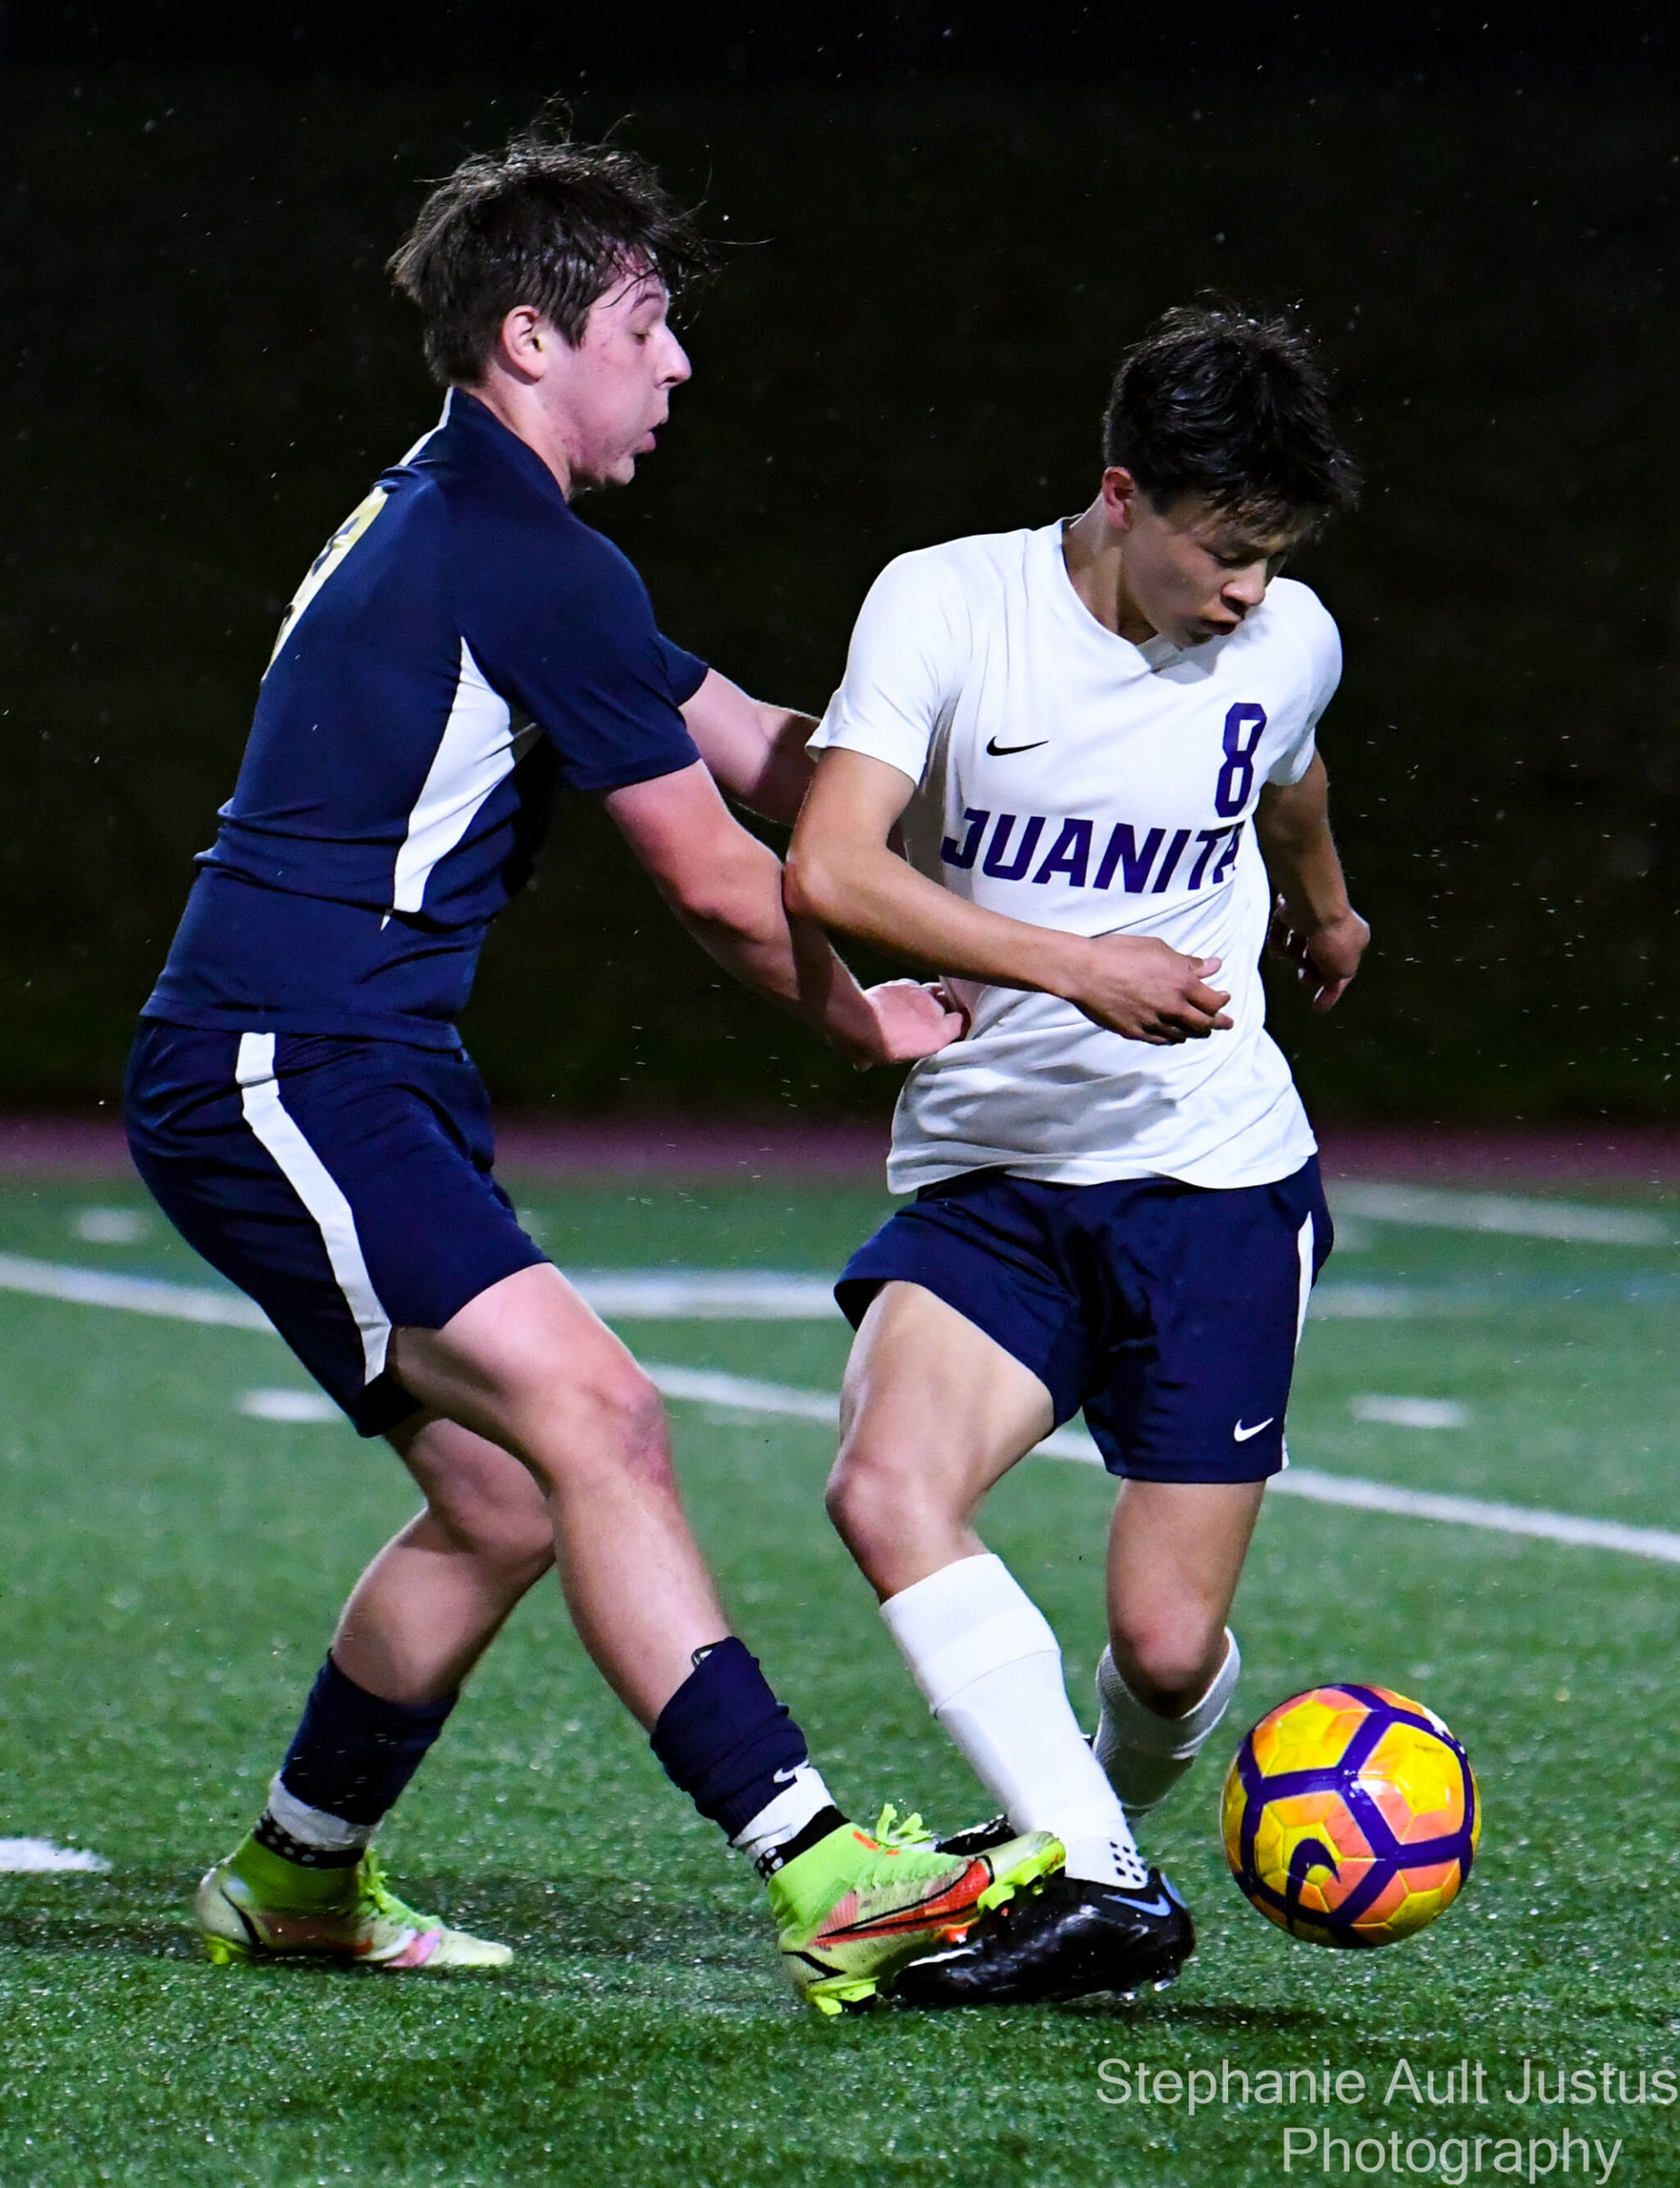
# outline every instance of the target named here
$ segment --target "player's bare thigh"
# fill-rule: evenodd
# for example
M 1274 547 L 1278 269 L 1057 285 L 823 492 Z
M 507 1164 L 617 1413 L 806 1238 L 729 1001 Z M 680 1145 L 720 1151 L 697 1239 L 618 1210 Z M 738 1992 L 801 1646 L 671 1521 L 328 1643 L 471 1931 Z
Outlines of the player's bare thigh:
M 990 1486 L 1049 1433 L 1054 1424 L 1050 1394 L 1034 1373 L 954 1308 L 920 1285 L 897 1279 L 883 1285 L 860 1325 L 842 1390 L 840 1452 L 828 1488 L 829 1513 L 862 1568 L 884 1599 L 984 1546 L 972 1529 L 972 1516 Z
M 663 1410 L 657 1391 L 620 1339 L 599 1320 L 557 1269 L 546 1262 L 518 1271 L 479 1293 L 438 1331 L 402 1327 L 392 1332 L 389 1364 L 401 1382 L 423 1405 L 516 1456 L 550 1492 L 601 1467 L 621 1473 L 626 1467 L 662 1481 L 670 1469 Z

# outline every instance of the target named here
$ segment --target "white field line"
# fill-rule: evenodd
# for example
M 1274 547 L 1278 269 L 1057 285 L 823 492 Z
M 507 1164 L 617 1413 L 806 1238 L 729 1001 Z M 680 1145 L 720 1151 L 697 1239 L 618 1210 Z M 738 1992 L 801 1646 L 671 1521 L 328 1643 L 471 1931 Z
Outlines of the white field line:
M 828 1280 L 801 1272 L 673 1269 L 566 1272 L 582 1296 L 604 1318 L 624 1320 L 682 1320 L 806 1321 L 833 1320 L 839 1315 Z M 205 1323 L 262 1330 L 272 1327 L 256 1305 L 233 1290 L 135 1277 L 0 1253 L 0 1290 Z M 1319 1287 L 1309 1310 L 1315 1318 L 1392 1319 L 1468 1311 L 1465 1303 L 1404 1287 L 1331 1283 Z
M 89 1206 L 76 1212 L 70 1223 L 74 1235 L 88 1243 L 105 1245 L 137 1244 L 144 1238 L 150 1227 L 147 1217 L 139 1210 L 120 1207 Z
M 696 1370 L 643 1361 L 639 1364 L 665 1397 L 680 1401 L 712 1405 L 738 1412 L 756 1413 L 807 1420 L 834 1426 L 838 1417 L 838 1399 L 837 1395 L 714 1372 Z
M 267 1331 L 273 1326 L 256 1304 L 237 1291 L 113 1273 L 9 1255 L 0 1255 L 0 1289 L 87 1305 L 101 1306 L 189 1321 Z
M 1456 1401 L 1436 1398 L 1368 1394 L 1356 1397 L 1349 1403 L 1353 1419 L 1363 1423 L 1388 1425 L 1426 1431 L 1462 1428 L 1470 1423 L 1469 1409 Z
M 609 1320 L 629 1320 L 828 1321 L 839 1317 L 829 1279 L 795 1271 L 673 1269 L 566 1272 L 569 1279 L 594 1309 Z M 179 1284 L 0 1253 L 0 1290 L 203 1323 L 260 1330 L 272 1327 L 260 1309 L 231 1287 Z M 1314 1318 L 1401 1319 L 1471 1311 L 1465 1301 L 1405 1287 L 1328 1283 L 1315 1291 L 1310 1310 Z
M 106 1872 L 110 1867 L 109 1862 L 95 1853 L 62 1848 L 47 1840 L 32 1838 L 0 1838 L 0 1873 L 36 1873 L 55 1871 Z
M 1338 1183 L 1329 1191 L 1334 1213 L 1393 1223 L 1541 1238 L 1578 1243 L 1663 1246 L 1674 1243 L 1674 1231 L 1667 1218 L 1645 1211 L 1494 1194 L 1476 1194 L 1401 1185 Z
M 247 1389 L 237 1401 L 237 1410 L 245 1417 L 284 1423 L 340 1422 L 345 1418 L 335 1402 L 320 1391 L 289 1387 Z
M 597 1313 L 608 1319 L 666 1320 L 825 1320 L 840 1317 L 830 1279 L 805 1273 L 758 1269 L 739 1270 L 666 1269 L 566 1272 L 569 1279 Z
M 1466 1313 L 1484 1311 L 1480 1303 L 1442 1293 L 1430 1293 L 1410 1287 L 1369 1283 L 1346 1283 L 1331 1280 L 1317 1284 L 1309 1299 L 1308 1317 L 1313 1320 L 1342 1319 L 1357 1320 L 1413 1319 L 1434 1315 L 1455 1318 Z
M 828 1321 L 840 1317 L 829 1279 L 799 1273 L 675 1268 L 665 1270 L 566 1271 L 569 1279 L 596 1312 L 610 1320 Z M 1316 1319 L 1387 1320 L 1457 1315 L 1476 1310 L 1460 1297 L 1402 1286 L 1330 1282 L 1315 1291 L 1308 1312 Z
M 1680 1532 L 1628 1526 L 1522 1507 L 1421 1491 L 1290 1466 L 1270 1481 L 1272 1493 L 1317 1502 L 1613 1550 L 1680 1564 Z M 714 1373 L 702 1373 L 643 1362 L 646 1372 L 667 1397 L 742 1411 L 772 1414 L 832 1423 L 837 1416 L 837 1400 L 828 1394 Z M 1058 1430 L 1037 1447 L 1037 1454 L 1099 1467 L 1101 1459 L 1089 1435 L 1076 1427 Z
M 1272 1480 L 1273 1493 L 1296 1496 L 1315 1502 L 1612 1550 L 1680 1565 L 1680 1532 L 1627 1525 L 1509 1504 L 1410 1490 L 1292 1466 Z
M 1315 1501 L 1619 1551 L 1680 1564 L 1680 1533 L 1428 1492 L 1293 1467 L 1272 1479 L 1274 1491 Z M 0 1288 L 56 1299 L 250 1329 L 272 1329 L 256 1307 L 238 1294 L 150 1279 L 124 1277 L 0 1255 Z M 831 1394 L 723 1373 L 643 1362 L 647 1373 L 667 1396 L 682 1401 L 829 1423 L 837 1418 L 837 1399 Z M 1095 1446 L 1082 1431 L 1063 1428 L 1037 1448 L 1045 1456 L 1100 1464 Z

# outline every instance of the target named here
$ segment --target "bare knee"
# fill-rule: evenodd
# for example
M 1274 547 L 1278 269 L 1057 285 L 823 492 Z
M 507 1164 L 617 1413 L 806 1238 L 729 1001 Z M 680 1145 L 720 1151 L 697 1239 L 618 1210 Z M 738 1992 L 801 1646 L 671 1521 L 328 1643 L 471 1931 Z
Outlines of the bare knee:
M 830 1521 L 855 1558 L 862 1559 L 865 1546 L 878 1531 L 877 1486 L 868 1473 L 843 1447 L 826 1481 L 824 1503 Z
M 535 1482 L 529 1482 L 529 1495 L 517 1499 L 435 1491 L 428 1499 L 427 1515 L 452 1550 L 491 1567 L 511 1584 L 529 1587 L 543 1575 L 554 1561 L 553 1530 L 546 1503 Z
M 552 1528 L 543 1491 L 526 1466 L 507 1450 L 445 1418 L 433 1416 L 393 1431 L 390 1439 L 426 1497 L 426 1509 L 410 1532 L 417 1546 L 467 1556 L 496 1568 L 512 1585 L 530 1585 L 546 1568 L 553 1556 Z
M 603 1477 L 635 1483 L 660 1495 L 676 1492 L 664 1404 L 655 1386 L 626 1355 L 625 1359 L 604 1362 L 584 1373 L 558 1375 L 539 1401 L 530 1440 L 531 1458 L 539 1476 L 554 1492 Z
M 843 1440 L 825 1488 L 825 1505 L 830 1520 L 855 1556 L 861 1556 L 866 1547 L 890 1525 L 896 1501 L 896 1483 L 867 1446 L 846 1437 Z
M 1193 1706 L 1207 1691 L 1224 1660 L 1225 1647 L 1224 1620 L 1211 1618 L 1201 1604 L 1156 1607 L 1147 1613 L 1111 1620 L 1110 1647 L 1114 1662 L 1137 1699 L 1166 1716 L 1179 1715 Z
M 890 1460 L 864 1438 L 846 1439 L 825 1488 L 825 1506 L 831 1522 L 863 1572 L 878 1588 L 890 1594 L 904 1583 L 899 1573 L 907 1559 L 919 1569 L 931 1555 L 934 1567 L 952 1554 L 947 1544 L 954 1528 L 962 1525 L 916 1470 Z
M 450 1424 L 440 1424 L 432 1431 L 426 1463 L 414 1468 L 426 1497 L 426 1512 L 419 1524 L 454 1552 L 468 1556 L 496 1568 L 508 1582 L 528 1586 L 541 1576 L 554 1559 L 552 1525 L 543 1491 L 526 1468 L 511 1456 L 455 1430 Z
M 637 1472 L 668 1479 L 671 1471 L 668 1427 L 662 1399 L 655 1386 L 641 1370 L 627 1362 L 597 1379 L 585 1395 L 585 1402 L 595 1410 L 604 1437 L 623 1464 Z

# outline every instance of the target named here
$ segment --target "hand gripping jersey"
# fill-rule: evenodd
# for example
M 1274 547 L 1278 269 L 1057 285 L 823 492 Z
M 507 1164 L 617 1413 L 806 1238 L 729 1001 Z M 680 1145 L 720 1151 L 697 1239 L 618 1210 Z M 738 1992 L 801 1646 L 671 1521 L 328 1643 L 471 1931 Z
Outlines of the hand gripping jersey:
M 1154 1047 L 1105 1032 L 1057 997 L 955 982 L 973 1014 L 968 1037 L 913 1068 L 898 1103 L 888 1179 L 905 1192 L 971 1169 L 996 1166 L 1024 1177 L 1078 1185 L 1154 1175 L 1220 1189 L 1269 1183 L 1291 1175 L 1315 1148 L 1285 1061 L 1266 1032 L 1260 962 L 1272 896 L 1251 824 L 1262 787 L 1299 781 L 1314 755 L 1313 727 L 1339 680 L 1340 650 L 1333 622 L 1309 588 L 1279 578 L 1235 632 L 1186 650 L 1157 638 L 1139 648 L 1101 626 L 1072 588 L 1057 524 L 1039 530 L 968 538 L 899 557 L 877 579 L 857 620 L 843 679 L 812 744 L 861 752 L 895 767 L 918 785 L 902 824 L 910 862 L 923 873 L 990 910 L 1076 933 L 1155 935 L 1187 955 L 1221 957 L 1233 1029 L 1174 1047 Z
M 642 581 L 620 551 L 573 515 L 545 463 L 471 396 L 453 391 L 440 425 L 379 482 L 324 549 L 291 603 L 264 680 L 238 784 L 201 868 L 147 1017 L 208 1030 L 385 1037 L 451 1050 L 487 925 L 530 877 L 561 786 L 595 794 L 683 769 L 698 758 L 678 710 L 704 679 L 706 666 L 661 637 Z

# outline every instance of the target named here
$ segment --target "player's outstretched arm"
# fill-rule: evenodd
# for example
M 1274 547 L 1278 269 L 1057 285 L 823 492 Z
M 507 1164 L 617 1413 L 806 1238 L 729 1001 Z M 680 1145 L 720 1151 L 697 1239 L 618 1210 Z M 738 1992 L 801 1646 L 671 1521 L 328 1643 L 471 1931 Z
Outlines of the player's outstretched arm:
M 816 923 L 790 915 L 784 907 L 780 862 L 731 817 L 707 767 L 697 762 L 674 773 L 609 792 L 602 799 L 607 809 L 680 922 L 713 957 L 737 979 L 809 1024 L 859 1066 L 910 1061 L 934 1052 L 960 1035 L 964 1020 L 935 990 L 902 979 L 861 991 Z
M 729 679 L 713 669 L 681 709 L 689 732 L 712 775 L 726 793 L 756 815 L 790 826 L 796 820 L 812 778 L 813 764 L 806 746 L 817 725 L 810 716 L 754 699 Z
M 1301 979 L 1313 988 L 1312 1009 L 1321 1012 L 1332 1009 L 1355 975 L 1370 937 L 1370 927 L 1352 907 L 1328 821 L 1328 776 L 1321 757 L 1315 756 L 1305 775 L 1294 785 L 1269 785 L 1260 794 L 1255 830 L 1278 896 L 1270 938 L 1272 950 L 1295 963 Z
M 1116 935 L 1087 938 L 1027 923 L 975 906 L 923 876 L 894 854 L 888 841 L 915 787 L 900 770 L 862 753 L 833 748 L 821 756 L 789 850 L 785 885 L 791 910 L 944 973 L 1061 996 L 1110 1031 L 1152 1044 L 1172 1044 L 1231 1026 L 1222 1009 L 1229 996 L 1207 985 L 1220 962 L 1185 957 L 1157 938 Z

